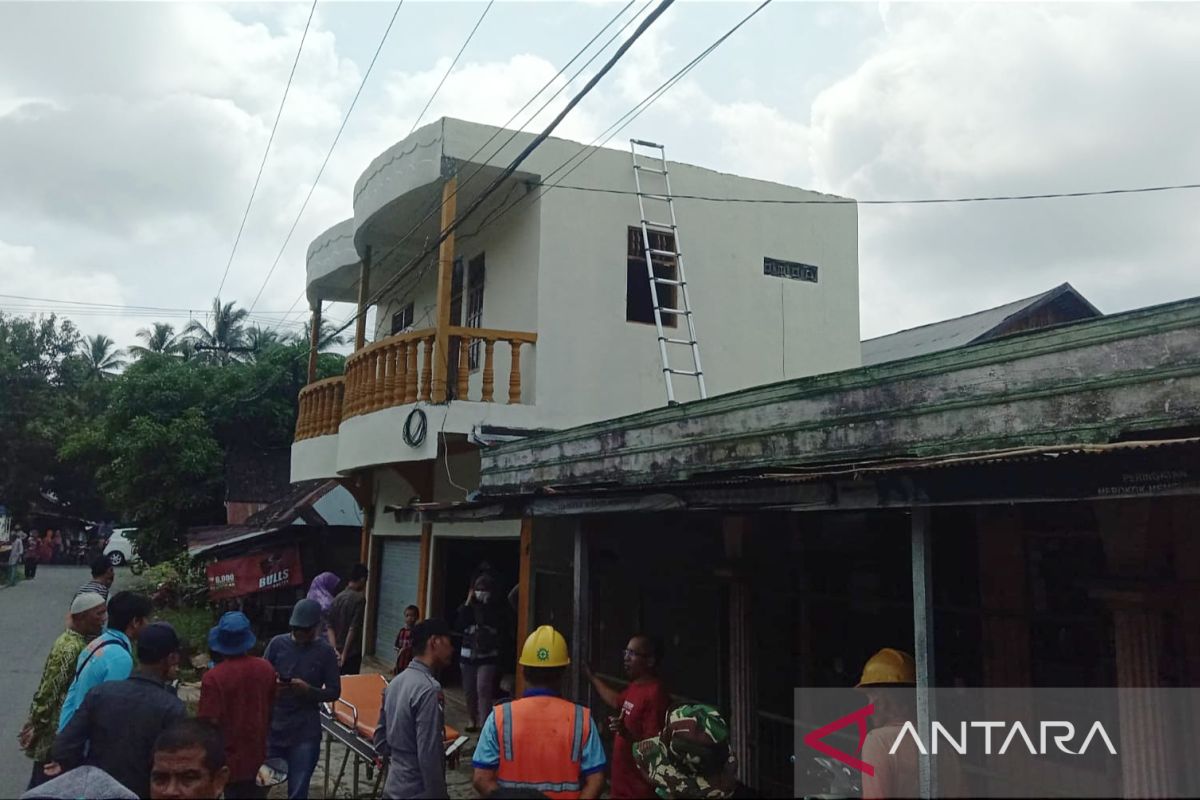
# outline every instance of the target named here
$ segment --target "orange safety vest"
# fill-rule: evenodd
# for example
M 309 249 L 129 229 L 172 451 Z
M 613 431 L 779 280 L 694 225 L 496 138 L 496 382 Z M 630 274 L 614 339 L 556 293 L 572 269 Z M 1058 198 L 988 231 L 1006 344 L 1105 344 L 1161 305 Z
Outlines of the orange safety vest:
M 591 731 L 590 709 L 558 697 L 533 695 L 495 707 L 494 714 L 500 757 L 497 778 L 500 787 L 519 789 L 533 789 L 553 798 L 572 800 L 579 797 L 582 788 L 581 769 L 583 752 Z

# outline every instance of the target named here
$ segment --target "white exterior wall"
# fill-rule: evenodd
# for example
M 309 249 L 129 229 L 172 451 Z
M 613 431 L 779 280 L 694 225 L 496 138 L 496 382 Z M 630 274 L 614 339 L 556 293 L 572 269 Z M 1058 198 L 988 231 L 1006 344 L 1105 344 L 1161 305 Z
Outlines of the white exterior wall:
M 709 396 L 713 396 L 761 384 L 860 366 L 856 206 L 852 205 L 721 204 L 695 201 L 676 201 L 679 238 Z M 639 223 L 637 197 L 557 190 L 542 201 L 542 269 L 539 276 L 539 408 L 553 423 L 575 425 L 665 405 L 666 399 L 655 326 L 626 321 L 626 228 Z M 673 192 L 730 197 L 797 196 L 797 190 L 672 164 Z M 627 161 L 604 154 L 593 157 L 568 180 L 577 185 L 631 188 L 633 175 Z M 763 256 L 817 265 L 818 284 L 763 275 Z M 674 376 L 675 396 L 682 401 L 698 398 L 696 381 L 688 376 Z M 687 347 L 669 344 L 673 368 L 692 369 Z M 680 317 L 679 326 L 666 332 L 671 338 L 686 338 L 686 322 Z M 628 182 L 614 171 L 624 165 Z

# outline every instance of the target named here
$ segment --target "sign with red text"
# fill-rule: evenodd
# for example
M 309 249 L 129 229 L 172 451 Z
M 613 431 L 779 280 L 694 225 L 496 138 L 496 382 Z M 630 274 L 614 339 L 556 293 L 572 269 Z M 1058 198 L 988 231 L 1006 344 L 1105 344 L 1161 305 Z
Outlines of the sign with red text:
M 268 590 L 303 585 L 303 578 L 298 550 L 295 546 L 281 548 L 214 562 L 206 568 L 210 601 L 247 595 Z

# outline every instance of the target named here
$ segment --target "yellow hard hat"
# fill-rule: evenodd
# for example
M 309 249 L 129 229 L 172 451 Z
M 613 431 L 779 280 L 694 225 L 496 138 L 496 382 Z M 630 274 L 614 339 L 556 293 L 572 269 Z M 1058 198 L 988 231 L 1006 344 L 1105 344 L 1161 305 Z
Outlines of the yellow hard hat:
M 915 685 L 915 664 L 912 656 L 902 651 L 885 647 L 869 658 L 865 665 L 859 682 L 855 688 L 862 688 L 872 686 L 899 685 Z
M 532 667 L 549 668 L 566 666 L 571 663 L 565 638 L 551 626 L 545 625 L 539 627 L 526 638 L 519 661 L 519 665 Z

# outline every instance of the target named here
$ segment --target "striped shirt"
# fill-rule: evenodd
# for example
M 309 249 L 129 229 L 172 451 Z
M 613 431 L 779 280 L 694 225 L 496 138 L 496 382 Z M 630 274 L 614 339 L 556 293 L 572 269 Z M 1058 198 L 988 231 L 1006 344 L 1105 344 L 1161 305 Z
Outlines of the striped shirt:
M 110 587 L 104 583 L 96 580 L 92 580 L 80 587 L 76 593 L 75 597 L 85 593 L 93 593 L 98 594 L 107 601 Z

